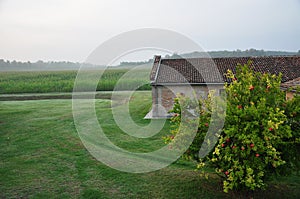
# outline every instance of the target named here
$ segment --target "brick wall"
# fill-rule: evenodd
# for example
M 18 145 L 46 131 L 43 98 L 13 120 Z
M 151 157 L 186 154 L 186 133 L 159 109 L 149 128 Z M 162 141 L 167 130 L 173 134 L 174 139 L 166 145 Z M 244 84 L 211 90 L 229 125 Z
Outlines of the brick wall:
M 161 102 L 162 106 L 166 108 L 166 110 L 171 110 L 173 106 L 174 102 L 174 98 L 176 97 L 176 94 L 175 94 L 169 89 L 165 87 L 163 87 L 161 91 Z
M 153 86 L 152 89 L 152 108 L 153 116 L 156 117 L 160 117 L 166 115 L 167 112 L 172 109 L 174 103 L 174 99 L 179 93 L 183 93 L 186 96 L 192 97 L 195 92 L 198 99 L 200 96 L 205 97 L 206 97 L 208 93 L 208 88 L 205 86 L 198 86 L 200 85 L 190 87 L 188 86 L 172 86 L 174 85 L 166 87 L 162 86 Z M 210 86 L 210 89 L 216 89 L 218 95 L 219 90 L 224 88 L 223 87 L 222 85 L 218 85 L 214 86 Z M 161 110 L 164 109 L 166 110 Z

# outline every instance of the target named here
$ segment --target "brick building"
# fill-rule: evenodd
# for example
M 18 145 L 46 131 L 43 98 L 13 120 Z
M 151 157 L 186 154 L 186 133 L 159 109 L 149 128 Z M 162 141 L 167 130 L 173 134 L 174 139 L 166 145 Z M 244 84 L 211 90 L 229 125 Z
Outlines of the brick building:
M 198 96 L 206 96 L 209 90 L 216 90 L 217 95 L 223 91 L 225 82 L 231 83 L 229 82 L 232 81 L 225 76 L 228 69 L 232 70 L 235 74 L 237 64 L 246 64 L 250 59 L 251 61 L 250 68 L 257 72 L 274 74 L 278 75 L 282 72 L 282 83 L 291 81 L 300 77 L 300 56 L 276 56 L 254 57 L 243 57 L 209 58 L 168 59 L 162 59 L 161 56 L 155 56 L 153 66 L 151 71 L 150 78 L 152 89 L 152 110 L 147 114 L 146 118 L 165 118 L 171 116 L 167 113 L 173 106 L 174 97 L 179 93 L 189 96 L 194 93 Z
M 300 92 L 300 77 L 283 83 L 281 85 L 281 89 L 286 91 L 286 99 L 289 100 L 293 98 L 295 94 Z

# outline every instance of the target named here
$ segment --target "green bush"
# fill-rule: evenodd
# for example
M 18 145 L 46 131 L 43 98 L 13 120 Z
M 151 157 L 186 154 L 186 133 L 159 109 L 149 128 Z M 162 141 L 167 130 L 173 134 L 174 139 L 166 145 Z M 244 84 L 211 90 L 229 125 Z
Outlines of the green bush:
M 276 173 L 286 174 L 290 171 L 282 169 L 284 164 L 293 166 L 293 169 L 299 168 L 299 157 L 297 160 L 296 155 L 299 151 L 299 96 L 290 101 L 285 101 L 285 93 L 280 90 L 281 76 L 279 76 L 254 72 L 248 67 L 249 63 L 244 65 L 238 65 L 235 76 L 232 71 L 228 71 L 227 77 L 232 79 L 232 83 L 225 85 L 225 88 L 227 97 L 226 101 L 227 105 L 225 123 L 223 128 L 218 138 L 218 142 L 211 153 L 206 157 L 202 159 L 198 159 L 200 162 L 197 168 L 201 168 L 207 165 L 214 167 L 216 172 L 223 178 L 223 187 L 225 193 L 231 190 L 251 189 L 249 190 L 263 189 L 267 184 L 269 177 Z M 199 122 L 198 131 L 196 136 L 188 151 L 183 155 L 186 157 L 197 159 L 197 155 L 203 141 L 208 128 L 212 112 L 211 103 L 212 95 L 206 99 L 200 99 L 198 112 L 199 114 Z M 188 101 L 181 96 L 175 100 L 175 104 L 172 112 L 175 113 L 171 120 L 173 124 L 170 136 L 164 138 L 166 142 L 173 142 L 174 137 L 178 131 L 178 127 L 180 123 L 180 102 Z
M 295 171 L 299 172 L 300 168 L 300 156 L 296 154 L 300 154 L 300 95 L 295 95 L 294 99 L 289 100 L 285 103 L 283 105 L 284 110 L 287 117 L 287 123 L 291 128 L 292 132 L 292 136 L 283 140 L 285 141 L 283 142 L 279 145 L 279 149 L 282 153 L 282 157 L 286 162 L 286 164 L 282 166 L 278 172 L 282 175 L 286 175 L 290 174 Z
M 202 143 L 203 143 L 206 133 L 208 129 L 211 115 L 211 101 L 214 93 L 210 93 L 206 99 L 200 98 L 198 102 L 196 102 L 187 97 L 186 98 L 183 94 L 179 94 L 176 99 L 175 97 L 173 109 L 169 111 L 174 115 L 170 120 L 171 126 L 171 133 L 169 136 L 163 137 L 164 141 L 169 144 L 174 144 L 180 142 L 179 146 L 180 145 L 190 144 L 185 142 L 186 139 L 187 141 L 190 136 L 193 136 L 193 132 L 189 131 L 189 129 L 194 129 L 194 125 L 198 125 L 198 129 L 196 134 L 189 148 L 183 155 L 184 158 L 187 159 L 199 160 L 198 155 Z M 194 109 L 196 113 L 199 117 L 199 121 L 192 120 L 187 122 L 181 123 L 182 111 L 188 107 Z M 187 131 L 182 131 L 178 136 L 180 124 L 182 129 L 183 127 Z M 176 135 L 177 139 L 175 141 L 174 139 Z M 196 124 L 194 123 L 199 122 Z

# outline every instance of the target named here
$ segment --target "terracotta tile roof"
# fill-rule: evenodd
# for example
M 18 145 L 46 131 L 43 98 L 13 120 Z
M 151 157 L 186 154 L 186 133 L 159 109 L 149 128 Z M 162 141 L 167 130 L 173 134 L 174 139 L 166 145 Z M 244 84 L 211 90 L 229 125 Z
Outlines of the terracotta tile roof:
M 300 56 L 276 56 L 254 57 L 237 57 L 215 58 L 199 58 L 177 59 L 163 59 L 159 56 L 156 55 L 150 78 L 152 84 L 182 83 L 216 83 L 231 82 L 225 75 L 228 69 L 232 70 L 235 74 L 237 63 L 246 64 L 250 59 L 253 63 L 249 67 L 258 72 L 276 74 L 282 73 L 282 82 L 286 82 L 300 77 Z M 214 63 L 216 67 L 212 67 Z

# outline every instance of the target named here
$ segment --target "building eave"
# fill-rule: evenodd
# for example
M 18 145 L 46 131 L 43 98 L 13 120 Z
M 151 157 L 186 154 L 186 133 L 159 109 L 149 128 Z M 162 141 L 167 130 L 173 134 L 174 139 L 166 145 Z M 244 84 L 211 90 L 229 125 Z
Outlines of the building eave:
M 299 89 L 297 89 L 289 87 L 282 87 L 281 85 L 280 90 L 288 92 L 296 93 L 300 93 Z
M 155 83 L 157 80 L 157 78 L 158 76 L 161 63 L 161 57 L 160 60 L 159 60 L 156 72 L 154 80 Z

